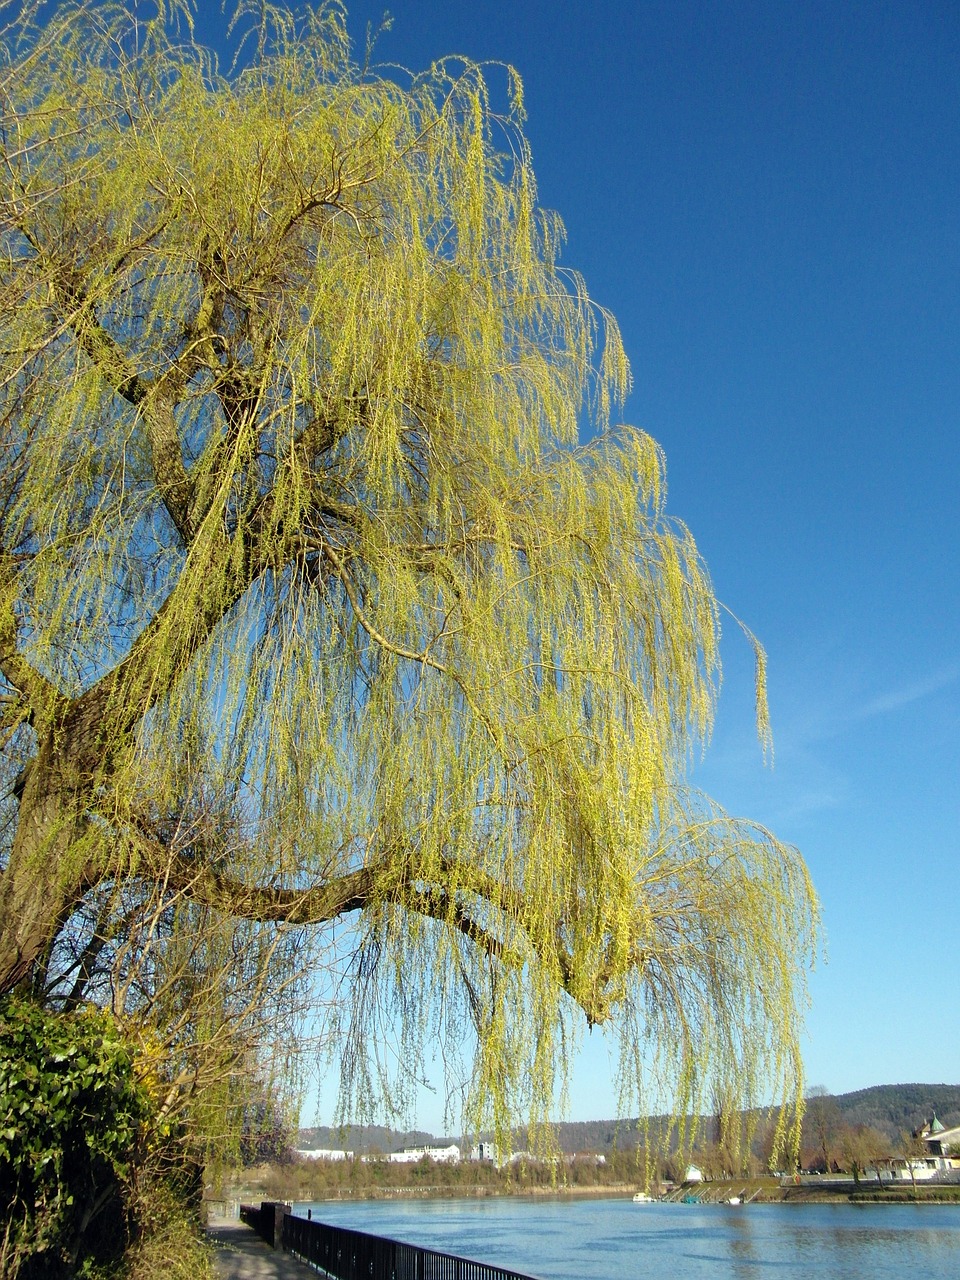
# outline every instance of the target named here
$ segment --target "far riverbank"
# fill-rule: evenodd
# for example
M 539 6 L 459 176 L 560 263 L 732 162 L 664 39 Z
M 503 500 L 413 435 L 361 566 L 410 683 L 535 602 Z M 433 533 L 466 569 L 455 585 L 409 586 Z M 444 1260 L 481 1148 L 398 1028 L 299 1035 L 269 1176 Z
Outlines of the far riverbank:
M 631 1199 L 641 1187 L 638 1182 L 607 1185 L 525 1186 L 521 1184 L 432 1185 L 339 1187 L 318 1193 L 282 1194 L 269 1184 L 273 1179 L 259 1178 L 246 1185 L 237 1183 L 224 1189 L 221 1197 L 207 1199 L 209 1211 L 235 1218 L 240 1203 L 257 1203 L 266 1199 L 284 1199 L 293 1204 L 314 1204 L 375 1201 L 386 1202 L 468 1199 L 523 1199 L 564 1201 Z M 667 1184 L 651 1192 L 664 1201 L 695 1197 L 702 1204 L 725 1204 L 736 1198 L 744 1204 L 817 1204 L 842 1203 L 909 1204 L 960 1204 L 960 1185 L 922 1185 L 911 1187 L 879 1187 L 864 1179 L 858 1184 L 829 1181 L 797 1185 L 771 1177 L 706 1181 L 686 1187 Z

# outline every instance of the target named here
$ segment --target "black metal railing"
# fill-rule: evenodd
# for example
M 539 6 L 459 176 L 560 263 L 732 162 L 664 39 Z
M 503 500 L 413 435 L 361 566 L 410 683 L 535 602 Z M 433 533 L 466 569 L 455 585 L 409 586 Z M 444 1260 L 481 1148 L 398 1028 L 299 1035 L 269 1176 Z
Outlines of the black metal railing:
M 262 1206 L 258 1206 L 246 1203 L 241 1203 L 239 1209 L 239 1219 L 258 1233 L 262 1238 L 266 1238 L 262 1226 Z M 273 1241 L 271 1232 L 271 1238 L 268 1242 L 272 1245 Z
M 291 1213 L 291 1206 L 283 1202 L 272 1202 L 266 1201 L 259 1205 L 241 1204 L 239 1210 L 239 1219 L 252 1228 L 270 1247 L 283 1248 L 282 1238 L 283 1222 Z
M 532 1278 L 505 1268 L 427 1249 L 398 1241 L 287 1214 L 283 1220 L 281 1246 L 335 1280 L 532 1280 Z

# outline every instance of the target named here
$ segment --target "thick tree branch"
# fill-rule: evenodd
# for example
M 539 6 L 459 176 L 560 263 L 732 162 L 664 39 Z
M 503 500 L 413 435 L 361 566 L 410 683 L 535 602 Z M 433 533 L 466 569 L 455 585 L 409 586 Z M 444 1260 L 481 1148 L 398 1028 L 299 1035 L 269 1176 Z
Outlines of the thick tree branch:
M 193 487 L 184 466 L 180 439 L 176 424 L 173 400 L 161 392 L 145 398 L 140 408 L 142 418 L 146 427 L 155 479 L 164 505 L 184 545 L 189 545 L 196 531 L 196 524 L 193 509 Z
M 184 858 L 174 858 L 167 876 L 168 886 L 194 901 L 244 919 L 298 925 L 328 923 L 342 915 L 370 906 L 375 890 L 375 871 L 365 868 L 305 889 L 290 889 L 248 884 L 204 866 L 198 866 Z
M 0 550 L 0 675 L 20 696 L 26 705 L 26 721 L 31 724 L 39 717 L 50 714 L 57 704 L 66 704 L 66 700 L 56 687 L 18 651 L 18 626 L 15 608 L 16 596 L 15 566 L 10 555 Z
M 198 570 L 187 565 L 174 587 L 122 661 L 75 701 L 72 719 L 87 726 L 101 719 L 108 705 L 116 708 L 120 732 L 129 732 L 166 693 L 216 627 L 248 589 L 265 566 L 246 556 L 247 571 L 238 573 L 227 538 L 223 534 Z
M 140 830 L 135 837 L 153 860 L 163 863 L 163 875 L 168 888 L 198 903 L 239 918 L 293 925 L 320 925 L 355 911 L 362 911 L 378 903 L 390 902 L 403 909 L 451 925 L 490 957 L 510 967 L 523 964 L 523 954 L 475 918 L 465 905 L 440 884 L 423 884 L 415 868 L 407 867 L 391 891 L 383 890 L 383 870 L 396 870 L 388 864 L 373 865 L 302 889 L 248 884 L 204 864 L 173 854 Z M 463 885 L 465 892 L 512 919 L 523 932 L 527 945 L 542 951 L 537 932 L 523 919 L 532 910 L 522 894 L 459 862 L 455 879 Z M 606 975 L 602 975 L 590 992 L 578 984 L 576 967 L 568 949 L 560 942 L 559 929 L 549 950 L 558 967 L 561 987 L 581 1006 L 591 1026 L 606 1021 L 610 1015 L 610 998 L 603 988 Z M 441 875 L 452 875 L 453 863 L 444 862 Z
M 66 323 L 76 336 L 77 342 L 118 396 L 137 409 L 145 425 L 155 479 L 161 499 L 183 543 L 188 546 L 194 533 L 192 514 L 192 486 L 184 465 L 181 444 L 174 414 L 175 396 L 168 379 L 153 381 L 144 379 L 129 362 L 121 347 L 98 321 L 80 283 L 64 272 L 58 289 L 64 305 Z

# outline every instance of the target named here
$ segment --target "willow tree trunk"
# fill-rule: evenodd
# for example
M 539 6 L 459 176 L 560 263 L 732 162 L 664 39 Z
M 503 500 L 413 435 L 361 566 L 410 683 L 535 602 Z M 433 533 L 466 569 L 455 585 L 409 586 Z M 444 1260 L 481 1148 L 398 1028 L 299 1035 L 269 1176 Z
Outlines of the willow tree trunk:
M 27 768 L 19 804 L 17 827 L 7 866 L 0 877 L 0 992 L 11 990 L 34 978 L 46 959 L 59 929 L 91 880 L 91 869 L 76 841 L 82 829 L 76 783 L 69 785 L 70 757 L 62 758 L 50 740 Z

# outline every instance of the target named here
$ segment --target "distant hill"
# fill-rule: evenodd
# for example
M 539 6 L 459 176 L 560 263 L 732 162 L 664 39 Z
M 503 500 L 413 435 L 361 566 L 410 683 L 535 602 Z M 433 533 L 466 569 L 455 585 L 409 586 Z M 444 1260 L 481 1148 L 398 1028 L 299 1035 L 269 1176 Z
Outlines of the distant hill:
M 960 1123 L 960 1085 L 910 1083 L 904 1084 L 877 1086 L 837 1096 L 835 1100 L 846 1123 L 853 1125 L 862 1124 L 872 1126 L 892 1139 L 896 1139 L 905 1131 L 915 1131 L 934 1114 L 948 1128 Z
M 833 1096 L 843 1121 L 851 1125 L 869 1125 L 895 1141 L 904 1131 L 915 1131 L 934 1113 L 947 1128 L 960 1123 L 960 1085 L 910 1083 L 878 1086 Z M 318 1127 L 299 1130 L 296 1144 L 300 1149 L 341 1148 L 361 1153 L 381 1152 L 385 1154 L 410 1146 L 441 1145 L 462 1141 L 457 1136 L 436 1136 L 423 1131 L 396 1131 L 384 1126 L 362 1125 L 342 1128 Z M 622 1150 L 633 1148 L 642 1138 L 638 1120 L 562 1122 L 556 1126 L 559 1145 L 564 1153 L 589 1152 L 607 1153 L 616 1148 Z M 517 1131 L 514 1141 L 515 1148 L 527 1146 L 523 1131 Z
M 381 1125 L 349 1125 L 342 1128 L 324 1126 L 301 1129 L 298 1133 L 296 1145 L 299 1149 L 310 1150 L 319 1148 L 351 1150 L 358 1154 L 395 1152 L 411 1146 L 444 1145 L 460 1139 L 440 1138 L 421 1130 L 397 1131 Z

